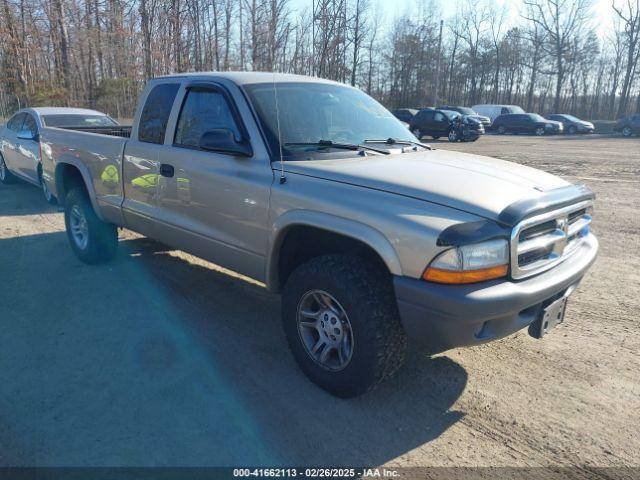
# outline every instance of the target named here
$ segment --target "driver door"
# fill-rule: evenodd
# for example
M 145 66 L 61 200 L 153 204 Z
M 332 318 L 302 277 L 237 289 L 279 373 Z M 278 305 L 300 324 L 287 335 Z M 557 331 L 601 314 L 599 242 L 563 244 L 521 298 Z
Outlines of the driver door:
M 264 259 L 266 255 L 267 225 L 269 198 L 273 175 L 268 158 L 254 154 L 251 158 L 201 149 L 200 140 L 205 132 L 218 129 L 229 129 L 237 139 L 249 137 L 230 94 L 221 86 L 201 83 L 184 88 L 180 111 L 175 122 L 174 133 L 159 153 L 160 173 L 158 185 L 158 239 L 235 271 L 259 279 L 264 277 Z
M 448 135 L 449 131 L 449 127 L 450 123 L 448 118 L 444 114 L 440 112 L 435 112 L 433 119 L 433 128 L 439 136 L 444 136 Z

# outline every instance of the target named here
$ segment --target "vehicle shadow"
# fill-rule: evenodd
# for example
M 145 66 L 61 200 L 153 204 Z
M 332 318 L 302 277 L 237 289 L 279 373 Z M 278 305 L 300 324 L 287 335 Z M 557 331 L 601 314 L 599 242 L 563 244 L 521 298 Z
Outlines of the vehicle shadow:
M 46 202 L 40 189 L 28 183 L 18 179 L 14 184 L 6 185 L 0 185 L 0 192 L 3 192 L 0 196 L 0 216 L 15 216 L 30 215 L 46 213 L 55 213 L 59 211 L 59 207 L 50 205 Z
M 299 371 L 287 347 L 279 320 L 279 300 L 259 285 L 229 275 L 198 259 L 171 251 L 162 245 L 144 238 L 121 241 L 119 256 L 108 265 L 84 266 L 71 255 L 63 232 L 0 240 L 0 276 L 10 279 L 0 293 L 1 336 L 13 341 L 0 351 L 0 364 L 5 380 L 0 387 L 0 404 L 11 424 L 0 430 L 0 444 L 22 446 L 0 462 L 15 465 L 208 466 L 235 465 L 379 465 L 435 439 L 464 415 L 452 408 L 468 382 L 466 370 L 446 356 L 432 358 L 411 349 L 405 368 L 395 377 L 363 397 L 347 400 L 334 398 L 308 381 Z

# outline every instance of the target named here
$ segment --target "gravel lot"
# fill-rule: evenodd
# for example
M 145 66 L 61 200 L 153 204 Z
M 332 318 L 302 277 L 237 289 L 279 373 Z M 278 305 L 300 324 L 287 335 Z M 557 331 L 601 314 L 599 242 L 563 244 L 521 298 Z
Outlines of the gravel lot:
M 598 195 L 594 228 L 602 244 L 599 259 L 570 301 L 566 323 L 540 342 L 523 333 L 480 347 L 453 350 L 433 358 L 414 350 L 401 374 L 372 394 L 350 401 L 337 400 L 312 385 L 295 366 L 280 328 L 279 301 L 253 282 L 233 276 L 208 263 L 125 232 L 121 237 L 121 252 L 112 264 L 89 267 L 76 260 L 67 244 L 60 212 L 44 203 L 38 189 L 22 183 L 0 189 L 0 465 L 58 466 L 259 465 L 529 466 L 578 466 L 586 475 L 593 466 L 640 466 L 640 163 L 640 138 L 487 136 L 472 144 L 431 143 L 436 147 L 494 156 L 540 168 L 574 181 L 586 182 Z

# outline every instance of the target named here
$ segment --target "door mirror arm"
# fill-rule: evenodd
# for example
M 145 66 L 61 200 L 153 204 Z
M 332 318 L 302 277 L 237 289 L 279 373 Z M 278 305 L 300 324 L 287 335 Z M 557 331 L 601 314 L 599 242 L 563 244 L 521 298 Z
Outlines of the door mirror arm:
M 29 130 L 23 130 L 18 132 L 17 137 L 19 139 L 24 140 L 28 140 L 38 142 L 39 140 L 39 136 L 36 132 L 35 134 Z

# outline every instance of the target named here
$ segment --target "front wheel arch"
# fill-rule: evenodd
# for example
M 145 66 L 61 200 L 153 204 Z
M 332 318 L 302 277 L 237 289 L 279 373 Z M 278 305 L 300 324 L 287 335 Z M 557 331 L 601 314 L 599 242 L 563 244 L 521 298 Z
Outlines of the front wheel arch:
M 276 222 L 273 228 L 274 233 L 271 239 L 266 268 L 266 281 L 268 289 L 276 293 L 280 292 L 290 273 L 302 260 L 323 254 L 353 252 L 365 253 L 372 260 L 380 263 L 391 275 L 402 275 L 402 270 L 400 260 L 394 248 L 383 234 L 369 226 L 340 217 L 324 213 L 305 210 L 293 210 L 282 215 Z M 297 245 L 322 246 L 315 251 L 298 252 L 297 262 L 283 266 L 284 259 L 292 257 Z M 313 238 L 314 242 L 305 242 L 304 238 Z M 318 238 L 327 239 L 317 243 Z

